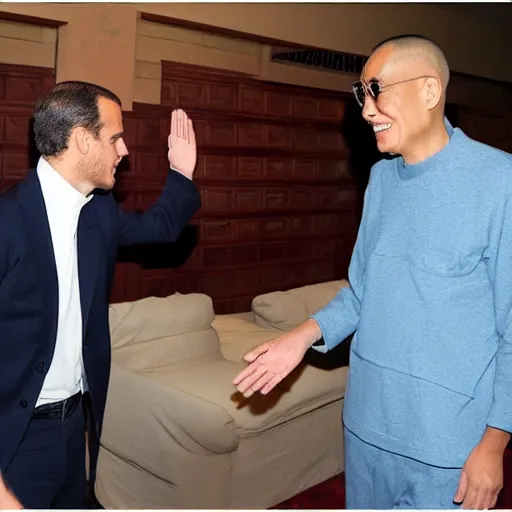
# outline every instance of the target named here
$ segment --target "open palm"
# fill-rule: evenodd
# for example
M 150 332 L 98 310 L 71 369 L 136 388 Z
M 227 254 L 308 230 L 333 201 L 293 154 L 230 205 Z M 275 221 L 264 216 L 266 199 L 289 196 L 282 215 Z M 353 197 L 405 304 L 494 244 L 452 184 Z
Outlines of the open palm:
M 261 392 L 261 394 L 267 394 L 279 384 L 303 359 L 306 349 L 302 344 L 297 342 L 296 337 L 292 334 L 288 333 L 276 339 L 263 343 L 245 355 L 244 360 L 250 364 L 241 372 L 237 375 L 233 381 L 239 392 L 247 398 L 251 396 L 256 392 Z
M 171 167 L 191 179 L 195 170 L 197 159 L 197 148 L 195 134 L 192 122 L 183 110 L 177 109 L 172 112 L 170 132 L 168 139 L 168 159 Z

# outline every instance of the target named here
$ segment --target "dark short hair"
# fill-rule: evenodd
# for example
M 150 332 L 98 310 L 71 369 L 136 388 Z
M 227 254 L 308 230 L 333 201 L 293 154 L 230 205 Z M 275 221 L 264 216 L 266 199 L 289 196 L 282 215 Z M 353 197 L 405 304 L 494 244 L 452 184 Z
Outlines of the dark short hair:
M 102 125 L 100 118 L 98 103 L 99 98 L 104 98 L 112 101 L 121 106 L 121 101 L 114 93 L 100 86 L 86 82 L 74 81 L 60 82 L 36 102 L 33 118 L 33 125 L 36 148 L 42 156 L 57 156 L 67 149 L 71 132 L 75 127 L 83 127 L 98 138 Z

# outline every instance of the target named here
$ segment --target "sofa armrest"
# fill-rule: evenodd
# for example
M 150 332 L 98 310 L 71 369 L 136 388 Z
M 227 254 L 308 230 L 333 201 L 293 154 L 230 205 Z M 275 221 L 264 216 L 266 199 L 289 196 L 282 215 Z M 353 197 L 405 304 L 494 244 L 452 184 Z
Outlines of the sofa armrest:
M 244 399 L 232 384 L 234 377 L 246 366 L 246 362 L 224 360 L 200 364 L 182 365 L 174 370 L 156 377 L 166 384 L 182 391 L 190 396 L 208 403 L 210 407 L 219 408 L 227 413 L 233 422 L 230 426 L 238 438 L 250 437 L 278 426 L 297 417 L 339 400 L 344 397 L 347 368 L 321 369 L 308 364 L 302 364 L 287 377 L 268 395 L 255 394 L 249 399 Z
M 251 308 L 254 314 L 254 322 L 264 328 L 272 328 L 287 331 L 291 330 L 303 323 L 315 312 L 331 301 L 342 287 L 349 286 L 348 280 L 331 281 L 308 285 L 283 291 L 276 291 L 256 296 L 252 302 Z
M 177 455 L 176 450 L 183 449 L 193 457 L 202 457 L 233 452 L 237 449 L 239 441 L 232 416 L 222 405 L 211 399 L 211 391 L 218 388 L 217 382 L 223 382 L 230 392 L 235 391 L 230 381 L 245 366 L 224 360 L 205 363 L 192 363 L 168 368 L 167 372 L 157 372 L 142 374 L 117 365 L 112 366 L 111 376 L 101 442 L 102 446 L 113 453 L 165 479 L 165 470 L 161 469 L 164 460 L 170 460 Z
M 233 378 L 247 365 L 242 362 L 221 360 L 180 364 L 156 371 L 136 372 L 113 364 L 101 443 L 104 448 L 131 463 L 141 467 L 155 475 L 165 479 L 168 461 L 183 456 L 183 449 L 191 459 L 232 453 L 237 449 L 241 438 L 251 437 L 339 399 L 343 396 L 346 368 L 324 371 L 307 365 L 291 375 L 272 393 L 267 396 L 255 395 L 251 400 L 243 400 L 232 383 Z

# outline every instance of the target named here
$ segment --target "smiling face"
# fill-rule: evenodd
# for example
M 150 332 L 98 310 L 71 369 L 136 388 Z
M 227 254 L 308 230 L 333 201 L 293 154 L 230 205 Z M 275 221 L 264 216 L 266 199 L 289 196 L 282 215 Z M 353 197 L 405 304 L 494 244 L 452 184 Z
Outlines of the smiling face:
M 424 139 L 432 124 L 432 95 L 429 91 L 432 84 L 436 81 L 431 68 L 425 60 L 413 54 L 399 55 L 393 45 L 389 44 L 380 48 L 373 53 L 367 62 L 360 79 L 364 84 L 374 80 L 380 84 L 381 91 L 376 100 L 370 94 L 366 93 L 363 108 L 363 117 L 373 127 L 379 151 L 386 153 L 400 154 L 404 156 L 415 151 L 415 147 Z
M 83 181 L 87 181 L 93 189 L 96 188 L 107 190 L 112 189 L 115 183 L 115 173 L 117 166 L 125 155 L 129 154 L 123 139 L 123 129 L 121 108 L 114 102 L 101 96 L 98 100 L 98 108 L 102 127 L 97 138 L 90 136 L 89 141 L 88 150 L 80 166 Z

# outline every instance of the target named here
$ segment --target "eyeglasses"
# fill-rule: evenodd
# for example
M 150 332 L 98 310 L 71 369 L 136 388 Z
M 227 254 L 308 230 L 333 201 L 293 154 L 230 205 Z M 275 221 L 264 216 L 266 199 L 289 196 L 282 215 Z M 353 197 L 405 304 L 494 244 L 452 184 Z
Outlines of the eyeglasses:
M 384 85 L 377 79 L 371 79 L 367 82 L 361 81 L 354 82 L 352 85 L 353 92 L 358 103 L 362 108 L 364 104 L 367 92 L 376 101 L 381 93 L 386 91 L 389 88 L 396 85 L 412 81 L 424 78 L 434 78 L 436 77 L 428 76 L 420 76 Z

